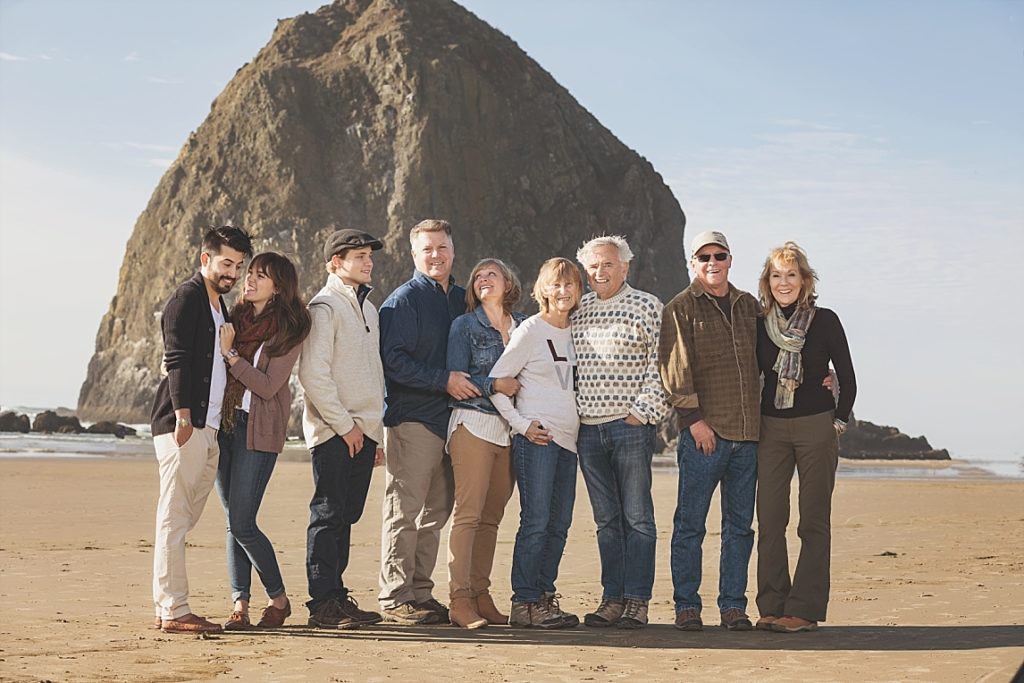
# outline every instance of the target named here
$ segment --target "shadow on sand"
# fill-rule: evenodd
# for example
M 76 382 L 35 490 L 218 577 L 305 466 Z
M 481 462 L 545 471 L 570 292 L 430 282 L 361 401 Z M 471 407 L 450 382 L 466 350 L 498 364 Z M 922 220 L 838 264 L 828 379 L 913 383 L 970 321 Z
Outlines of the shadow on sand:
M 1024 647 L 1024 625 L 952 626 L 826 626 L 813 633 L 785 634 L 758 631 L 741 633 L 729 632 L 720 627 L 707 627 L 701 632 L 682 632 L 667 624 L 656 624 L 639 631 L 625 631 L 579 627 L 572 629 L 547 631 L 516 629 L 500 626 L 471 630 L 434 626 L 396 626 L 380 624 L 351 630 L 323 630 L 297 626 L 279 629 L 225 633 L 223 637 L 233 638 L 251 636 L 322 638 L 401 643 L 467 643 L 517 646 L 558 645 L 577 647 L 617 647 L 663 649 L 823 651 L 892 651 L 971 650 L 1012 647 Z

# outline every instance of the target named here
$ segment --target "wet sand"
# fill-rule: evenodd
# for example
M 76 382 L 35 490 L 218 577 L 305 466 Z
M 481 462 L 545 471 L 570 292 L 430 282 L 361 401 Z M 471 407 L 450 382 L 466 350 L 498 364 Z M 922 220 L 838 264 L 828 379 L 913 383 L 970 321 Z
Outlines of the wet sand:
M 729 633 L 713 625 L 696 634 L 674 630 L 668 554 L 676 481 L 674 473 L 658 473 L 654 487 L 659 536 L 658 564 L 651 626 L 637 633 L 589 629 L 542 632 L 493 627 L 471 632 L 448 626 L 408 627 L 381 625 L 352 632 L 306 629 L 304 544 L 311 476 L 306 462 L 280 462 L 261 513 L 261 525 L 275 544 L 295 610 L 288 626 L 278 632 L 252 632 L 204 638 L 163 634 L 151 628 L 151 549 L 157 482 L 155 462 L 144 460 L 0 459 L 0 595 L 6 608 L 0 623 L 0 681 L 172 681 L 197 680 L 338 681 L 430 681 L 453 677 L 476 681 L 601 681 L 641 677 L 651 680 L 793 679 L 861 681 L 1009 681 L 1024 656 L 1024 481 L 840 479 L 835 496 L 832 595 L 828 621 L 817 634 Z M 205 515 L 190 537 L 188 557 L 193 609 L 221 621 L 231 612 L 223 545 L 223 513 L 213 493 Z M 579 482 L 575 517 L 558 583 L 564 609 L 581 615 L 595 606 L 601 592 L 594 528 L 583 480 Z M 364 608 L 376 608 L 382 471 L 376 471 L 364 519 L 355 527 L 353 560 L 345 579 Z M 705 545 L 703 590 L 705 622 L 714 625 L 719 533 L 716 500 Z M 513 499 L 500 532 L 494 593 L 507 601 L 509 568 L 519 505 Z M 439 599 L 447 595 L 444 566 L 435 573 Z M 752 561 L 748 611 L 756 617 Z M 254 577 L 254 607 L 262 606 L 258 578 Z M 791 558 L 796 550 L 795 528 L 791 530 Z

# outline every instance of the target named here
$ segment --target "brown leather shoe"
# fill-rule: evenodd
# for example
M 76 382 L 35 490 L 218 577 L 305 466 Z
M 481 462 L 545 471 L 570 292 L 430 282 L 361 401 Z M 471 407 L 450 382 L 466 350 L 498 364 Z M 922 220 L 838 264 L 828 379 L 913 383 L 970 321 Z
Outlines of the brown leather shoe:
M 223 626 L 225 631 L 239 631 L 250 630 L 253 628 L 248 613 L 235 610 L 230 616 Z
M 207 620 L 194 614 L 190 613 L 176 619 L 166 620 L 162 620 L 162 626 L 161 630 L 166 633 L 198 634 L 201 633 L 219 633 L 223 631 L 222 626 Z
M 772 630 L 772 624 L 781 617 L 770 615 L 763 615 L 757 620 L 755 627 L 756 630 L 768 631 Z
M 819 629 L 817 622 L 808 620 L 798 617 L 788 615 L 779 618 L 771 626 L 772 631 L 783 633 L 791 633 L 815 631 Z
M 291 610 L 290 601 L 286 600 L 286 604 L 284 608 L 277 608 L 272 605 L 265 606 L 260 620 L 257 624 L 257 628 L 279 628 L 283 626 L 285 621 L 292 614 Z

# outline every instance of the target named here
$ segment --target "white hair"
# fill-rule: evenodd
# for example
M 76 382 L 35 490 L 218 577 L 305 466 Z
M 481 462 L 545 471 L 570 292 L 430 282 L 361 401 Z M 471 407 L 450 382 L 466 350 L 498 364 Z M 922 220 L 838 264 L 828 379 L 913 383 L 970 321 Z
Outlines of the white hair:
M 586 259 L 594 249 L 605 246 L 612 246 L 616 248 L 618 252 L 620 261 L 624 263 L 629 263 L 633 259 L 634 255 L 625 238 L 620 235 L 607 235 L 594 238 L 584 243 L 578 250 L 576 256 L 577 261 L 586 267 Z

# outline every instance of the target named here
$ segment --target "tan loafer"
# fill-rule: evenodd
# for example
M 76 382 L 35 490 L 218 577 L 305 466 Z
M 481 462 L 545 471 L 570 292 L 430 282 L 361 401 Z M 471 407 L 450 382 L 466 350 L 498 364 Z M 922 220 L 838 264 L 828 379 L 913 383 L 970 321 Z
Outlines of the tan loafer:
M 222 626 L 190 613 L 176 619 L 166 620 L 162 620 L 162 625 L 161 630 L 166 633 L 196 634 L 205 633 L 221 633 L 223 630 Z

